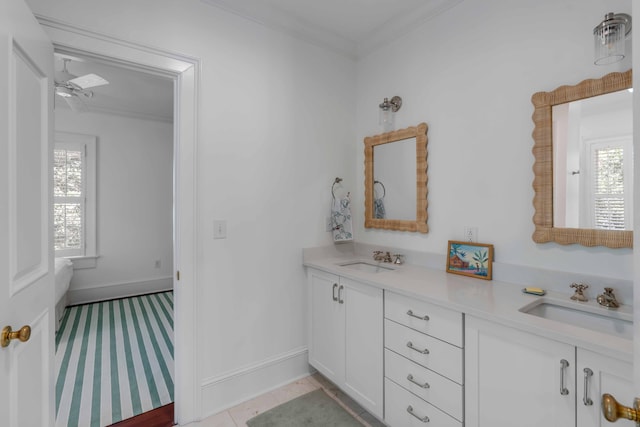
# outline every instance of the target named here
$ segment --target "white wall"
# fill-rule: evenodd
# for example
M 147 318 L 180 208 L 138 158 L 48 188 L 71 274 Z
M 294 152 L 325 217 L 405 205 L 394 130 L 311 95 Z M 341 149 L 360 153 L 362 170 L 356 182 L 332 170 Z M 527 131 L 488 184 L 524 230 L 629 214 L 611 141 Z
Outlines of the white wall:
M 301 368 L 288 366 L 289 360 L 306 365 L 306 291 L 301 248 L 330 244 L 330 235 L 324 229 L 330 206 L 332 184 L 336 176 L 342 177 L 344 190 L 354 192 L 361 175 L 356 175 L 355 90 L 355 62 L 194 0 L 99 1 L 95 0 L 28 0 L 33 12 L 99 32 L 201 59 L 199 91 L 197 157 L 197 276 L 199 341 L 198 362 L 203 392 L 202 413 L 207 414 L 302 373 Z M 213 219 L 228 220 L 228 239 L 213 240 Z M 242 373 L 248 373 L 254 381 L 234 388 Z M 287 367 L 270 376 L 260 374 L 267 370 L 281 366 Z
M 198 308 L 200 377 L 203 387 L 203 415 L 225 404 L 226 384 L 239 374 L 263 367 L 288 357 L 306 345 L 305 287 L 300 248 L 330 244 L 330 235 L 323 230 L 329 206 L 331 185 L 336 175 L 344 178 L 343 185 L 353 196 L 356 239 L 362 242 L 444 254 L 448 239 L 461 239 L 464 225 L 478 226 L 480 241 L 494 243 L 498 262 L 630 279 L 632 275 L 631 251 L 533 243 L 532 106 L 530 100 L 532 93 L 631 67 L 629 60 L 615 66 L 599 67 L 592 66 L 592 29 L 608 11 L 629 12 L 631 0 L 500 0 L 466 1 L 357 63 L 211 7 L 196 0 L 99 1 L 95 0 L 28 0 L 34 12 L 128 40 L 197 57 L 201 62 L 197 150 Z M 394 95 L 402 95 L 404 103 L 397 117 L 397 128 L 426 121 L 429 125 L 429 235 L 363 229 L 363 137 L 379 133 L 377 104 Z M 213 219 L 228 219 L 228 240 L 213 240 Z M 245 385 L 244 395 L 230 393 L 232 400 L 250 396 L 270 380 Z M 468 191 L 464 198 L 454 196 L 462 187 Z M 294 375 L 292 369 L 277 378 Z
M 631 67 L 630 58 L 611 66 L 593 66 L 593 29 L 609 11 L 631 13 L 631 0 L 529 0 L 525 1 L 484 0 L 464 2 L 427 23 L 423 27 L 358 61 L 358 107 L 357 176 L 363 176 L 363 138 L 379 132 L 377 106 L 384 97 L 403 96 L 403 106 L 396 116 L 396 129 L 426 121 L 428 125 L 428 213 L 429 233 L 425 235 L 364 229 L 361 221 L 355 232 L 361 242 L 439 253 L 445 253 L 448 240 L 462 239 L 464 226 L 478 226 L 479 241 L 494 244 L 497 262 L 575 273 L 576 281 L 584 274 L 632 280 L 632 250 L 625 249 L 588 248 L 576 245 L 538 244 L 533 242 L 533 175 L 532 134 L 533 129 L 531 95 L 538 91 L 550 91 L 561 85 L 576 84 L 585 78 L 596 78 L 613 71 L 624 71 Z M 362 208 L 363 182 L 359 179 L 354 207 Z M 361 209 L 353 215 L 363 216 Z
M 169 123 L 86 112 L 75 113 L 66 108 L 57 108 L 55 112 L 55 130 L 97 136 L 96 180 L 97 184 L 97 252 L 99 256 L 95 268 L 75 269 L 69 293 L 69 303 L 79 303 L 104 298 L 113 298 L 172 288 L 173 245 L 172 241 L 173 171 L 173 125 Z M 156 260 L 160 260 L 160 268 L 155 267 Z

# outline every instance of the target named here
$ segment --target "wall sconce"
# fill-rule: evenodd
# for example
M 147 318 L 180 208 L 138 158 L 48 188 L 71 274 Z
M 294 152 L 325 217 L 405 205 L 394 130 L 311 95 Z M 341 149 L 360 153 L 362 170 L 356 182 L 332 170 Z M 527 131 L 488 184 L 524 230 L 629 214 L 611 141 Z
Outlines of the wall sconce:
M 594 59 L 594 64 L 599 65 L 608 65 L 622 60 L 626 56 L 625 47 L 625 43 L 626 37 L 631 33 L 631 16 L 623 13 L 618 14 L 608 13 L 603 21 L 593 29 L 595 54 Z
M 398 96 L 393 96 L 390 101 L 388 98 L 384 98 L 383 102 L 379 106 L 380 110 L 379 115 L 379 124 L 382 125 L 383 129 L 385 132 L 393 130 L 395 125 L 395 113 L 401 108 L 402 104 L 402 98 Z

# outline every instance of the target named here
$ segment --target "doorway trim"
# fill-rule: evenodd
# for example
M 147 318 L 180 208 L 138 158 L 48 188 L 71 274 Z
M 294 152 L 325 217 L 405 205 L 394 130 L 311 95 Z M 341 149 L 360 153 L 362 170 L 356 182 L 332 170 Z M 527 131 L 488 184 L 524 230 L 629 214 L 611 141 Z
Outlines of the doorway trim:
M 52 41 L 55 50 L 79 54 L 103 61 L 114 62 L 125 67 L 174 78 L 174 237 L 174 274 L 179 273 L 179 279 L 174 275 L 174 355 L 175 365 L 174 382 L 175 420 L 180 426 L 200 419 L 201 410 L 201 391 L 198 382 L 197 312 L 196 265 L 196 168 L 198 92 L 200 69 L 200 59 L 134 43 L 61 22 L 44 16 L 36 15 L 38 21 Z

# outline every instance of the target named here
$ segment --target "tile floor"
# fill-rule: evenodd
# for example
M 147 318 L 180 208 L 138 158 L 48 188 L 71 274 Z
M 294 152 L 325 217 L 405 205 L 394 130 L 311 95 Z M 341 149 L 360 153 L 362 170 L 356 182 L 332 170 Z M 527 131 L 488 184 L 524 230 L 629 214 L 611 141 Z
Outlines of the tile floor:
M 200 422 L 197 427 L 246 427 L 246 422 L 257 415 L 295 398 L 319 388 L 323 389 L 366 427 L 383 427 L 384 425 L 336 387 L 336 386 L 319 374 L 316 373 L 262 395 L 254 399 L 238 405 L 223 412 L 214 415 Z

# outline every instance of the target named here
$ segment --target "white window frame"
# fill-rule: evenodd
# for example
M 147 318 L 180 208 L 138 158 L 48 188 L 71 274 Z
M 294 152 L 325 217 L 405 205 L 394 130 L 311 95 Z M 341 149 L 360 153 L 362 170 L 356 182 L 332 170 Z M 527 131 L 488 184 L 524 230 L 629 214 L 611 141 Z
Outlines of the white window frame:
M 84 241 L 82 250 L 74 251 L 65 250 L 55 251 L 56 256 L 61 256 L 71 259 L 74 263 L 74 268 L 88 268 L 95 267 L 95 261 L 97 257 L 96 246 L 96 163 L 97 158 L 96 145 L 97 136 L 63 132 L 55 132 L 54 144 L 55 148 L 84 151 L 83 172 L 84 195 L 83 236 Z
M 634 177 L 633 176 L 633 150 L 632 135 L 622 135 L 614 137 L 589 139 L 584 141 L 581 170 L 586 171 L 581 176 L 581 186 L 583 193 L 581 199 L 584 204 L 580 209 L 581 215 L 581 224 L 586 223 L 586 228 L 595 228 L 595 214 L 594 173 L 593 169 L 595 150 L 607 147 L 623 147 L 624 193 L 625 225 L 625 230 L 631 230 L 633 226 L 633 205 L 632 201 Z

